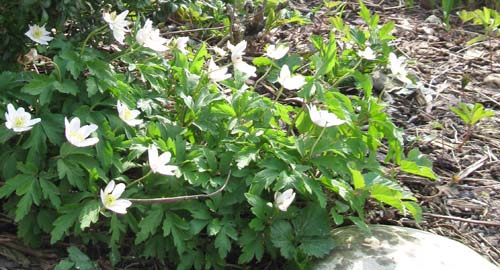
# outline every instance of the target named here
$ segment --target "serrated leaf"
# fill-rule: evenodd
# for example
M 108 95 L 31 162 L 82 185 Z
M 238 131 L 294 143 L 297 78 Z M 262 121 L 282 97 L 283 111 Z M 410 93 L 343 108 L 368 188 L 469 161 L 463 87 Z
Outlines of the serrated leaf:
M 62 260 L 55 266 L 54 270 L 69 270 L 73 269 L 74 263 L 72 261 L 65 259 L 63 260 Z
M 156 209 L 151 211 L 150 211 L 147 216 L 140 221 L 139 226 L 140 230 L 137 234 L 136 236 L 135 243 L 136 245 L 141 243 L 147 239 L 148 239 L 150 235 L 154 235 L 155 234 L 157 229 L 161 223 L 163 218 L 163 210 L 161 209 Z
M 249 165 L 251 161 L 255 161 L 257 158 L 259 151 L 259 150 L 253 147 L 243 147 L 237 154 L 236 160 L 238 169 L 242 169 Z
M 303 210 L 300 216 L 293 220 L 293 224 L 296 241 L 300 242 L 299 249 L 305 254 L 316 257 L 321 257 L 329 253 L 334 246 L 333 241 L 330 236 L 330 225 L 328 221 L 329 219 L 326 210 L 315 204 L 310 204 Z
M 38 76 L 33 79 L 21 89 L 21 92 L 26 93 L 32 95 L 40 95 L 45 92 L 49 92 L 52 91 L 55 82 L 57 82 L 57 81 L 54 77 L 50 76 L 45 76 L 39 75 L 41 76 Z
M 60 179 L 64 178 L 66 176 L 68 180 L 69 183 L 73 186 L 77 187 L 81 190 L 85 190 L 86 184 L 84 180 L 84 172 L 79 165 L 75 162 L 69 159 L 65 159 L 65 160 L 60 159 L 57 161 L 57 165 L 58 175 Z
M 12 194 L 12 193 L 18 189 L 19 189 L 24 186 L 30 185 L 34 178 L 32 175 L 20 174 L 19 174 L 14 177 L 9 179 L 8 179 L 2 187 L 0 187 L 0 199 L 5 198 Z
M 98 269 L 98 268 L 95 262 L 91 261 L 89 257 L 84 253 L 74 246 L 71 246 L 67 249 L 69 257 L 71 261 L 75 262 L 75 267 L 79 270 L 93 270 Z
M 185 243 L 189 236 L 189 232 L 190 228 L 189 224 L 183 219 L 178 216 L 178 215 L 170 213 L 165 213 L 165 218 L 163 222 L 163 228 L 162 226 L 164 236 L 172 235 L 173 240 L 179 254 L 183 254 L 186 250 Z
M 15 221 L 18 222 L 22 219 L 28 214 L 31 209 L 32 204 L 33 202 L 31 194 L 27 193 L 28 194 L 24 194 L 20 201 L 18 203 L 16 207 L 15 216 Z
M 53 85 L 56 90 L 61 93 L 70 94 L 74 96 L 76 96 L 80 91 L 78 86 L 75 81 L 71 80 L 65 80 L 61 82 L 57 81 L 53 83 Z
M 95 77 L 89 77 L 86 81 L 86 85 L 87 89 L 88 97 L 90 97 L 98 93 L 99 89 L 98 84 Z
M 418 163 L 412 161 L 402 160 L 401 163 L 401 170 L 405 172 L 425 177 L 435 180 L 439 179 L 438 178 L 436 174 L 432 171 L 432 168 L 425 166 L 421 166 L 417 164 Z
M 99 218 L 100 203 L 97 201 L 93 200 L 86 203 L 80 212 L 79 220 L 80 224 L 80 228 L 82 231 L 86 229 L 84 228 L 90 227 L 91 224 L 97 222 Z
M 111 243 L 117 243 L 120 239 L 121 233 L 125 232 L 126 230 L 126 226 L 122 223 L 121 222 L 117 216 L 118 215 L 112 215 L 110 225 L 109 231 L 111 232 L 111 240 L 110 238 Z
M 260 235 L 255 232 L 251 230 L 244 230 L 241 235 L 239 239 L 239 243 L 242 249 L 242 252 L 238 259 L 238 264 L 244 264 L 250 262 L 254 257 L 258 262 L 262 259 L 264 252 L 264 248 L 263 241 L 260 236 Z
M 43 113 L 40 117 L 42 120 L 40 123 L 47 138 L 52 144 L 56 145 L 60 145 L 63 137 L 64 128 L 63 121 L 64 117 L 60 114 L 51 113 L 47 111 Z
M 365 187 L 365 180 L 363 176 L 360 171 L 354 169 L 350 169 L 352 175 L 353 183 L 355 189 L 361 189 Z
M 295 255 L 296 251 L 295 246 L 293 242 L 294 240 L 293 229 L 290 223 L 283 220 L 279 220 L 272 225 L 271 230 L 271 240 L 274 246 L 280 249 L 281 255 L 287 259 L 292 259 Z
M 76 211 L 71 211 L 65 214 L 58 217 L 54 222 L 54 228 L 51 233 L 51 238 L 50 243 L 53 244 L 62 238 L 65 233 L 69 228 L 73 226 L 78 219 L 79 215 L 79 211 L 74 210 Z

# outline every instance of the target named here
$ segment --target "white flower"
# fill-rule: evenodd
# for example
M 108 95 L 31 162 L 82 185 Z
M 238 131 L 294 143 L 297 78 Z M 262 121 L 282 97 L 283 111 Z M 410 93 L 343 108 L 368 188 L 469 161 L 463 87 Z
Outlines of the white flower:
M 249 77 L 253 77 L 257 75 L 256 72 L 256 67 L 246 63 L 247 62 L 241 61 L 234 63 L 234 67 L 239 71 L 245 74 Z
M 158 52 L 162 52 L 167 50 L 167 45 L 170 40 L 164 38 L 160 36 L 159 29 L 153 29 L 151 20 L 147 19 L 143 27 L 144 28 L 139 29 L 136 35 L 136 39 L 139 44 Z
M 275 205 L 282 211 L 287 211 L 288 207 L 290 206 L 294 199 L 296 194 L 295 193 L 292 189 L 288 189 L 282 193 L 278 192 L 275 193 L 274 197 L 275 201 Z
M 233 63 L 234 64 L 242 61 L 242 57 L 245 53 L 244 51 L 246 48 L 247 44 L 248 43 L 244 40 L 235 45 L 232 45 L 228 40 L 227 45 L 228 48 L 231 52 L 231 59 Z
M 347 121 L 339 119 L 336 115 L 325 110 L 320 110 L 318 111 L 317 107 L 314 105 L 310 105 L 312 106 L 307 106 L 309 110 L 309 114 L 312 122 L 317 125 L 321 127 L 326 127 L 337 126 L 342 124 L 346 122 Z
M 127 208 L 133 204 L 129 200 L 123 199 L 119 199 L 125 189 L 125 184 L 121 183 L 115 185 L 115 183 L 112 179 L 107 185 L 104 190 L 104 192 L 101 188 L 100 193 L 101 201 L 105 208 L 114 212 L 121 214 L 127 214 Z
M 174 165 L 165 165 L 170 161 L 171 157 L 171 153 L 167 151 L 159 156 L 157 147 L 155 145 L 151 145 L 148 149 L 148 153 L 149 163 L 151 170 L 155 173 L 159 173 L 165 175 L 176 175 L 176 173 L 178 169 L 178 167 Z
M 52 40 L 54 38 L 49 36 L 51 34 L 45 29 L 45 25 L 41 26 L 41 27 L 35 24 L 36 25 L 29 26 L 29 30 L 24 34 L 27 36 L 32 40 L 36 42 L 44 45 L 48 45 L 48 42 Z
M 119 116 L 124 122 L 130 126 L 133 126 L 141 124 L 144 121 L 140 119 L 136 119 L 137 117 L 140 113 L 140 111 L 136 110 L 130 110 L 126 104 L 119 101 L 117 101 L 117 108 L 119 115 Z
M 280 74 L 278 78 L 278 82 L 285 88 L 289 90 L 299 89 L 304 85 L 306 84 L 305 79 L 302 75 L 298 75 L 292 76 L 288 66 L 287 65 L 283 65 L 281 69 Z
M 278 46 L 272 45 L 270 45 L 267 47 L 266 54 L 264 54 L 270 58 L 275 59 L 277 60 L 282 58 L 288 53 L 289 49 L 289 47 L 288 47 L 283 44 L 279 44 Z
M 116 15 L 116 12 L 109 13 L 105 12 L 103 15 L 103 18 L 108 24 L 113 33 L 115 40 L 121 44 L 124 44 L 125 34 L 125 33 L 129 31 L 127 28 L 129 23 L 130 22 L 124 19 L 127 17 L 129 11 L 127 10 L 124 11 L 118 15 Z
M 231 59 L 235 69 L 245 74 L 250 77 L 256 76 L 256 67 L 253 66 L 243 61 L 243 55 L 245 54 L 244 50 L 246 49 L 247 43 L 244 39 L 236 45 L 232 45 L 228 40 L 227 45 L 228 48 L 231 52 Z
M 222 81 L 227 79 L 231 77 L 231 76 L 232 75 L 227 73 L 228 68 L 226 67 L 220 67 L 216 65 L 212 58 L 211 57 L 209 62 L 208 69 L 208 76 L 211 81 L 215 83 L 216 82 Z
M 227 52 L 223 49 L 216 46 L 215 46 L 211 48 L 213 49 L 212 50 L 221 57 L 225 57 L 227 54 Z
M 180 50 L 183 54 L 188 54 L 188 51 L 186 50 L 187 44 L 189 40 L 189 37 L 178 37 L 176 40 L 176 48 Z
M 13 105 L 9 103 L 7 106 L 7 112 L 5 113 L 5 117 L 6 121 L 5 124 L 8 129 L 12 129 L 15 132 L 23 132 L 32 129 L 33 125 L 38 123 L 42 120 L 39 118 L 31 119 L 30 113 L 26 112 L 24 108 L 20 107 L 16 110 Z
M 407 83 L 412 83 L 412 82 L 408 77 L 408 73 L 406 69 L 405 59 L 404 57 L 400 57 L 398 58 L 395 54 L 391 52 L 389 55 L 389 66 L 392 73 L 396 78 L 402 82 Z
M 376 55 L 372 49 L 370 48 L 372 47 L 366 47 L 365 50 L 361 51 L 358 51 L 358 55 L 362 58 L 366 59 L 367 60 L 374 60 L 376 59 Z
M 94 137 L 86 139 L 91 133 L 97 130 L 98 126 L 94 124 L 87 125 L 80 127 L 80 120 L 78 117 L 74 117 L 69 123 L 67 118 L 65 116 L 65 135 L 68 141 L 75 146 L 80 147 L 84 147 L 93 145 L 98 143 L 99 139 Z

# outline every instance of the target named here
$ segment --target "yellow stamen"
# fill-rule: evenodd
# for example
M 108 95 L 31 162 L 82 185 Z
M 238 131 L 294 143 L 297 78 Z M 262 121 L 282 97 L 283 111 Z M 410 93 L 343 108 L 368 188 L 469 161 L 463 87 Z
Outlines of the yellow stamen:
M 19 128 L 25 127 L 26 125 L 26 119 L 23 117 L 15 117 L 14 122 L 14 127 Z
M 104 202 L 105 200 L 105 206 L 111 206 L 115 203 L 116 199 L 113 195 L 110 194 L 106 194 L 105 197 Z

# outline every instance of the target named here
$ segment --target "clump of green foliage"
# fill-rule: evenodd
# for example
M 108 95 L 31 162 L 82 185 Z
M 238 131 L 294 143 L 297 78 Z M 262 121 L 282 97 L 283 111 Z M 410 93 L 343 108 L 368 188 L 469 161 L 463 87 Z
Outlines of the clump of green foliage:
M 371 71 L 384 68 L 389 60 L 392 22 L 379 26 L 379 17 L 370 13 L 362 3 L 360 14 L 367 26 L 350 28 L 340 16 L 332 19 L 332 30 L 328 39 L 316 35 L 311 38 L 315 51 L 305 57 L 290 52 L 278 59 L 265 56 L 252 59 L 257 71 L 270 86 L 283 84 L 282 72 L 287 65 L 293 74 L 304 73 L 304 84 L 297 91 L 280 88 L 275 91 L 300 98 L 299 106 L 286 105 L 276 96 L 270 98 L 255 92 L 257 85 L 246 85 L 250 75 L 237 68 L 243 60 L 211 54 L 213 48 L 205 42 L 190 42 L 187 47 L 169 45 L 168 50 L 159 53 L 141 45 L 136 37 L 148 16 L 146 12 L 128 15 L 132 23 L 119 52 L 110 52 L 96 45 L 111 43 L 110 29 L 98 14 L 86 19 L 99 22 L 86 38 L 74 39 L 65 35 L 63 27 L 48 45 L 36 45 L 45 60 L 43 68 L 29 68 L 21 72 L 3 71 L 0 75 L 0 100 L 42 119 L 26 130 L 13 130 L 9 125 L 23 125 L 22 121 L 12 123 L 4 106 L 0 107 L 0 113 L 9 124 L 0 126 L 0 197 L 4 213 L 18 224 L 18 236 L 32 246 L 45 246 L 44 235 L 50 235 L 50 245 L 61 241 L 106 247 L 112 264 L 118 265 L 124 255 L 159 259 L 178 269 L 224 269 L 228 264 L 257 265 L 263 261 L 291 268 L 306 268 L 312 260 L 327 255 L 334 246 L 329 234 L 331 227 L 348 222 L 364 227 L 365 204 L 370 200 L 396 208 L 419 219 L 420 211 L 415 198 L 391 178 L 391 172 L 399 170 L 435 179 L 429 164 L 416 149 L 404 156 L 402 133 L 384 111 L 385 106 L 372 92 Z M 98 128 L 91 135 L 99 141 L 80 148 L 67 138 L 85 139 L 68 131 L 65 121 L 76 117 L 84 124 L 94 123 Z M 109 211 L 109 207 L 119 195 L 106 197 L 100 194 L 111 181 L 127 184 L 121 198 L 133 202 L 124 215 Z M 166 176 L 154 171 L 149 150 L 152 145 L 172 155 L 169 165 L 177 167 L 175 175 Z M 59 269 L 95 266 L 77 248 L 70 248 L 68 258 L 60 262 Z M 197 200 L 185 200 L 168 203 L 139 203 L 138 199 L 150 199 L 212 193 L 223 186 L 223 192 Z M 139 110 L 142 123 L 131 126 L 117 110 L 117 101 Z M 211 58 L 217 60 L 220 69 L 232 66 L 232 77 L 215 81 L 206 67 Z M 334 126 L 318 125 L 310 110 L 313 105 L 341 120 Z M 297 196 L 284 207 L 276 200 L 281 193 L 291 188 Z M 350 95 L 341 91 L 340 86 L 358 88 L 357 94 Z M 338 40 L 353 47 L 340 50 L 337 45 Z M 30 67 L 39 65 L 36 61 L 26 64 Z

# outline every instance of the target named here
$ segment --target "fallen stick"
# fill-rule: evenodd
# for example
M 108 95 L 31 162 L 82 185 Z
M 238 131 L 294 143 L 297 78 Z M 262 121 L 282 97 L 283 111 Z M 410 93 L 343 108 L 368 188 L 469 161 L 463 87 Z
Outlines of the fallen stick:
M 490 226 L 500 226 L 500 222 L 491 221 L 487 221 L 475 220 L 463 218 L 452 216 L 448 216 L 436 214 L 428 213 L 424 213 L 421 215 L 425 216 L 437 218 L 447 219 L 452 220 L 470 223 L 477 224 L 485 225 Z

